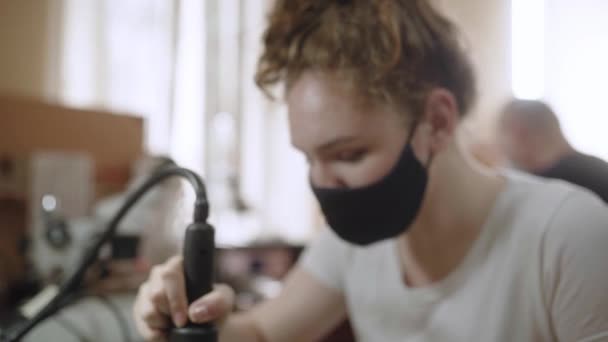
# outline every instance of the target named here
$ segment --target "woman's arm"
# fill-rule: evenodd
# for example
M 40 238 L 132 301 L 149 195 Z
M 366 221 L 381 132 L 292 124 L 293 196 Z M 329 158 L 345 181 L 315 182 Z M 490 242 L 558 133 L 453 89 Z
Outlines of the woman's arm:
M 296 266 L 288 276 L 281 294 L 276 298 L 263 303 L 241 318 L 251 322 L 252 330 L 256 330 L 259 337 L 265 342 L 294 341 L 312 341 L 320 339 L 345 318 L 345 307 L 343 297 L 341 293 L 322 284 L 307 271 L 300 266 Z M 227 339 L 221 341 L 238 341 L 235 339 Z
M 147 341 L 164 341 L 171 326 L 171 319 L 178 326 L 186 323 L 186 315 L 193 321 L 199 323 L 211 321 L 217 321 L 219 325 L 221 342 L 247 342 L 310 341 L 320 338 L 345 317 L 345 306 L 341 293 L 322 284 L 300 266 L 296 266 L 287 277 L 281 294 L 276 298 L 263 303 L 246 313 L 238 314 L 230 314 L 233 306 L 234 294 L 232 290 L 224 285 L 219 286 L 211 292 L 187 307 L 181 257 L 175 257 L 164 264 L 155 268 L 151 274 L 150 279 L 140 288 L 134 308 L 134 316 L 139 331 Z

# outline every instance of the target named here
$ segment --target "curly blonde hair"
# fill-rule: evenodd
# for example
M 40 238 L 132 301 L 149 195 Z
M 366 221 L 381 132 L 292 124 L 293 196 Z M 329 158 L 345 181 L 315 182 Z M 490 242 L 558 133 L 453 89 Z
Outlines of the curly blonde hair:
M 269 95 L 271 86 L 284 82 L 288 88 L 304 71 L 315 70 L 332 73 L 346 80 L 369 99 L 405 106 L 414 113 L 420 113 L 429 90 L 435 87 L 442 87 L 449 90 L 455 96 L 461 115 L 467 114 L 475 97 L 475 79 L 470 62 L 462 47 L 455 27 L 426 0 L 276 0 L 269 16 L 269 24 L 263 37 L 264 49 L 259 61 L 255 79 L 258 86 Z

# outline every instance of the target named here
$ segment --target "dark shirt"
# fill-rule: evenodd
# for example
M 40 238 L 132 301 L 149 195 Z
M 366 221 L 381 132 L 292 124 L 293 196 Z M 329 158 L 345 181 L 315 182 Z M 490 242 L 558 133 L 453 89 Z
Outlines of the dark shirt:
M 577 152 L 576 152 L 561 159 L 552 166 L 537 174 L 544 177 L 561 179 L 588 189 L 595 193 L 608 204 L 608 162 L 595 157 Z

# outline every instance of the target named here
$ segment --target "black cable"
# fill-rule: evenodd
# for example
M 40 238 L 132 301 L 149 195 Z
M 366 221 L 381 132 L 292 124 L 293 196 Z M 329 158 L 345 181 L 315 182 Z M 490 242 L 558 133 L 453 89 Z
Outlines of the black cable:
M 97 297 L 100 301 L 111 313 L 115 318 L 118 324 L 122 334 L 124 342 L 131 342 L 130 334 L 130 330 L 126 323 L 127 319 L 122 314 L 119 307 L 114 303 L 110 299 L 103 295 L 99 295 L 95 297 Z
M 77 290 L 81 283 L 89 266 L 93 264 L 97 259 L 100 250 L 114 235 L 120 222 L 141 197 L 157 184 L 172 176 L 180 176 L 188 180 L 193 187 L 196 194 L 194 216 L 193 218 L 195 223 L 205 223 L 208 216 L 209 210 L 205 187 L 200 177 L 195 173 L 187 169 L 178 167 L 168 167 L 160 170 L 154 174 L 145 182 L 132 193 L 128 195 L 124 203 L 108 225 L 107 228 L 92 247 L 88 250 L 79 266 L 63 285 L 56 296 L 30 320 L 9 331 L 0 337 L 0 342 L 14 342 L 18 341 L 23 337 L 33 328 L 42 321 L 60 310 L 60 304 L 64 299 L 64 297 Z

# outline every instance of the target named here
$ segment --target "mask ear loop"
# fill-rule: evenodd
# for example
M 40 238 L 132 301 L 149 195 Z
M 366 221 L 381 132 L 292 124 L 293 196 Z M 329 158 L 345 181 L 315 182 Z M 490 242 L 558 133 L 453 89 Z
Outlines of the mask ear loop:
M 429 151 L 429 156 L 426 163 L 425 168 L 427 169 L 427 173 L 430 167 L 430 165 L 434 158 L 434 155 L 432 151 L 430 153 Z
M 417 127 L 420 122 L 420 120 L 421 119 L 417 118 L 412 121 L 412 125 L 409 130 L 407 139 L 406 144 L 409 145 L 411 144 Z
M 418 126 L 421 121 L 418 117 L 412 122 L 412 126 L 408 134 L 407 145 L 411 145 L 414 135 L 415 132 Z M 434 158 L 434 156 L 433 151 L 429 152 L 429 156 L 425 164 L 425 167 L 428 171 L 431 163 Z

